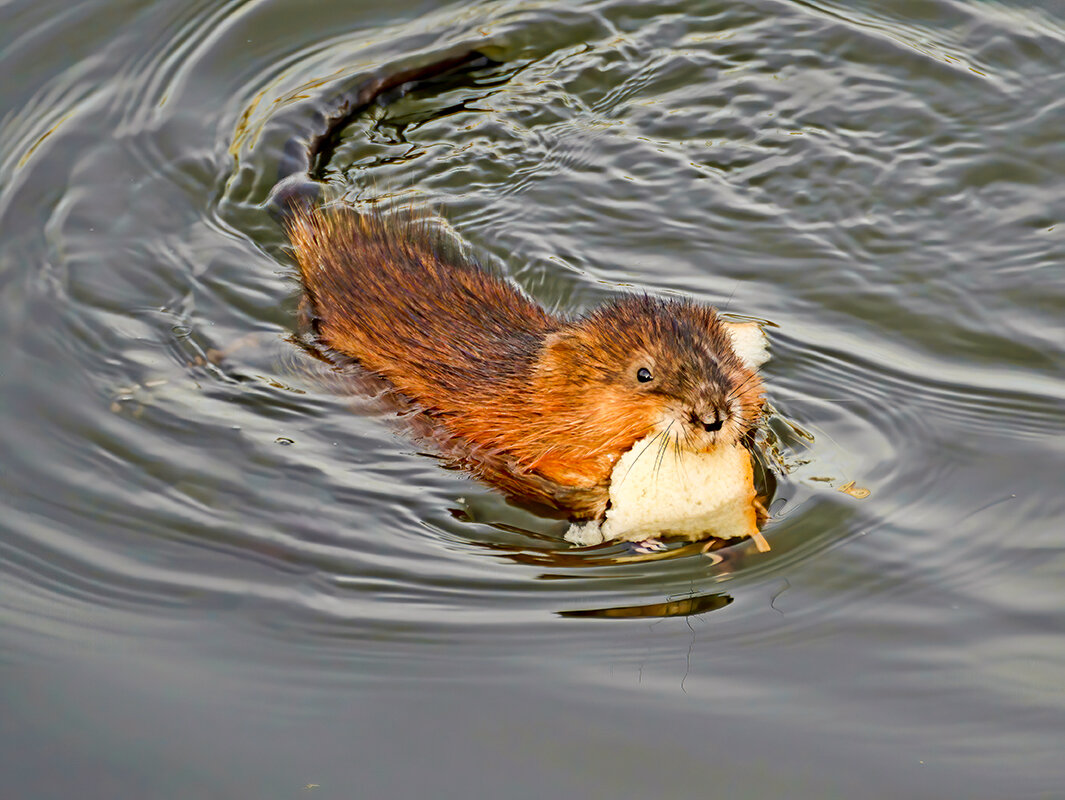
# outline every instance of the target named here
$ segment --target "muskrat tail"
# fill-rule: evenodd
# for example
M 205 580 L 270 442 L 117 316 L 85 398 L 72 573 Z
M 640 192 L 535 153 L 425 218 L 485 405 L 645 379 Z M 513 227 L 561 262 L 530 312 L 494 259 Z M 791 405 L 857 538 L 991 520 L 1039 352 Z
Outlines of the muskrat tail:
M 338 144 L 340 133 L 373 103 L 387 105 L 426 83 L 457 74 L 496 65 L 496 61 L 473 49 L 458 48 L 427 64 L 396 71 L 382 70 L 341 94 L 316 112 L 304 135 L 294 137 L 286 143 L 279 168 L 278 179 L 266 204 L 271 214 L 283 223 L 290 223 L 293 216 L 309 212 L 318 202 L 324 172 Z

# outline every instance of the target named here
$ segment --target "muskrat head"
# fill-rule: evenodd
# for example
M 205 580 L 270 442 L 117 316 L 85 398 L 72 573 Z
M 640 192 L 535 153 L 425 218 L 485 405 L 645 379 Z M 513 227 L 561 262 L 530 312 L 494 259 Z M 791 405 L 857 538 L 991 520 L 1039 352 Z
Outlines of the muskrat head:
M 656 432 L 666 437 L 663 441 L 690 450 L 703 451 L 718 445 L 739 443 L 757 423 L 761 412 L 763 388 L 760 377 L 735 354 L 729 333 L 714 309 L 682 300 L 661 300 L 644 296 L 630 296 L 612 303 L 550 335 L 541 365 L 549 365 L 556 381 L 567 380 L 571 386 L 579 388 L 586 402 L 585 416 L 610 432 L 636 431 L 635 440 Z

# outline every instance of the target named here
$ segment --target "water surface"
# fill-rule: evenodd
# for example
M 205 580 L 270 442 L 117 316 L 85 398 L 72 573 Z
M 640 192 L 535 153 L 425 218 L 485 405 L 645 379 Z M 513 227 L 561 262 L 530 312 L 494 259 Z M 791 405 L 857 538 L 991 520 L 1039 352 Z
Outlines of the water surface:
M 1057 6 L 979 2 L 461 3 L 130 2 L 90 0 L 67 7 L 13 0 L 0 13 L 0 433 L 0 672 L 0 775 L 10 796 L 43 797 L 1058 797 L 1065 778 L 1059 751 L 1065 730 L 1065 546 L 1063 542 L 1065 213 L 1065 12 Z M 370 111 L 348 128 L 327 172 L 332 192 L 353 202 L 433 208 L 478 256 L 559 313 L 577 313 L 623 290 L 686 295 L 771 324 L 769 456 L 777 483 L 765 554 L 746 542 L 703 556 L 631 562 L 617 546 L 576 550 L 561 539 L 566 523 L 538 517 L 442 466 L 386 413 L 323 388 L 294 344 L 296 288 L 281 234 L 264 207 L 287 143 L 327 97 L 380 66 L 410 64 L 463 44 L 482 46 L 501 65 Z M 871 493 L 861 501 L 839 490 L 851 480 Z

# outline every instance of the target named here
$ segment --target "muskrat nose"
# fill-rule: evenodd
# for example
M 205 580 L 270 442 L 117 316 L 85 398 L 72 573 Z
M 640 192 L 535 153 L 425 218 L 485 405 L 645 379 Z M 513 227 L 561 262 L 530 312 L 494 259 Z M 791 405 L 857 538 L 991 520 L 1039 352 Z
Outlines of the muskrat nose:
M 723 417 L 718 411 L 714 410 L 703 414 L 693 411 L 690 416 L 690 421 L 692 425 L 703 428 L 707 432 L 712 432 L 719 431 L 723 425 Z

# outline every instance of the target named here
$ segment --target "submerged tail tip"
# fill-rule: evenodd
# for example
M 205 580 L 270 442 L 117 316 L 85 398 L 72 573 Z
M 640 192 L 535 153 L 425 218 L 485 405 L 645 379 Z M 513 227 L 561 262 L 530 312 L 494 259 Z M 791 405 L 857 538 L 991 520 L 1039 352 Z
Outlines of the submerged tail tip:
M 299 214 L 311 211 L 317 204 L 320 197 L 321 185 L 304 174 L 295 174 L 284 179 L 274 186 L 264 204 L 268 213 L 278 222 L 284 222 Z

